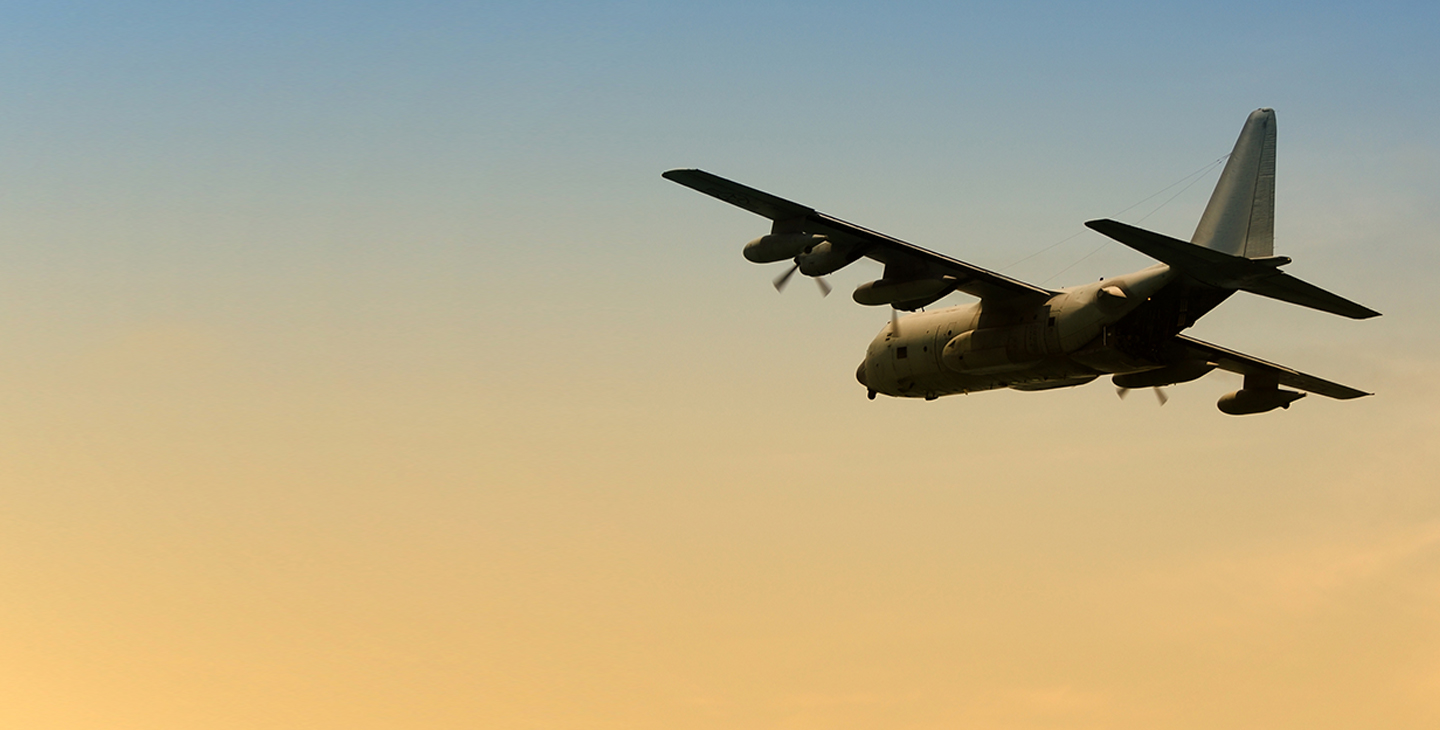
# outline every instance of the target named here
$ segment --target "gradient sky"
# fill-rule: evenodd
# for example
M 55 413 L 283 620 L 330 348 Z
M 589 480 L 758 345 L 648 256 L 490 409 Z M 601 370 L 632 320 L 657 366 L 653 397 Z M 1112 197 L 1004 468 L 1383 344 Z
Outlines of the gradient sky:
M 1436 728 L 1440 719 L 1440 340 L 1429 303 L 1440 267 L 1440 56 L 1434 3 L 1015 3 L 970 9 L 945 3 L 680 3 L 72 2 L 6 2 L 0 47 L 0 726 L 32 729 L 449 728 Z M 659 178 L 671 167 L 705 168 L 980 265 L 1056 288 L 1145 267 L 1146 259 L 1081 227 L 1091 217 L 1143 218 L 1168 195 L 1128 208 L 1228 152 L 1247 113 L 1266 105 L 1279 114 L 1277 252 L 1295 258 L 1287 271 L 1385 313 L 1362 323 L 1240 293 L 1192 330 L 1198 336 L 1378 394 L 1352 403 L 1311 396 L 1287 411 L 1233 419 L 1213 406 L 1239 379 L 1221 372 L 1173 389 L 1164 409 L 1144 394 L 1120 402 L 1107 382 L 1050 394 L 999 392 L 927 402 L 866 399 L 852 372 L 889 312 L 854 305 L 847 292 L 880 271 L 867 261 L 837 274 L 828 300 L 802 281 L 780 296 L 739 251 L 767 222 Z M 1143 224 L 1188 239 L 1216 176 L 1213 171 Z

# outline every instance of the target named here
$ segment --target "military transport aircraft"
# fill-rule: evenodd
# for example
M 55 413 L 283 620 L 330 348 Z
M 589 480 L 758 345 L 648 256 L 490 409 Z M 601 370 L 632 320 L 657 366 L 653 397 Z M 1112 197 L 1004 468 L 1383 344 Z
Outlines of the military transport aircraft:
M 926 398 L 1004 388 L 1032 391 L 1081 385 L 1108 374 L 1121 393 L 1140 387 L 1158 387 L 1195 380 L 1217 368 L 1244 375 L 1243 388 L 1220 397 L 1218 409 L 1233 416 L 1286 408 L 1306 393 L 1281 389 L 1281 385 L 1338 399 L 1352 399 L 1370 394 L 1180 334 L 1238 289 L 1355 319 L 1379 316 L 1377 312 L 1281 272 L 1291 258 L 1273 255 L 1273 227 L 1276 125 L 1274 110 L 1263 108 L 1250 113 L 1190 242 L 1107 219 L 1087 221 L 1086 226 L 1161 262 L 1140 271 L 1072 288 L 1048 290 L 939 254 L 697 169 L 670 170 L 663 177 L 773 220 L 771 232 L 746 244 L 743 255 L 756 264 L 792 260 L 794 265 L 775 281 L 778 289 L 796 271 L 814 278 L 828 294 L 822 277 L 865 257 L 885 265 L 882 278 L 860 285 L 852 296 L 857 303 L 914 312 L 956 291 L 979 298 L 978 302 L 896 317 L 873 339 L 856 374 L 871 399 L 878 395 Z

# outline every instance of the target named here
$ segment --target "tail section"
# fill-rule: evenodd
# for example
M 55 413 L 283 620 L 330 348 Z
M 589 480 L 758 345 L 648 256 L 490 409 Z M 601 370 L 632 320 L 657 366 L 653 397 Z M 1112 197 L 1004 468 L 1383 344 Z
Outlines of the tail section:
M 1291 262 L 1288 257 L 1273 255 L 1275 154 L 1276 130 L 1274 110 L 1263 107 L 1250 114 L 1190 243 L 1108 219 L 1089 221 L 1085 225 L 1123 244 L 1163 262 L 1199 282 L 1218 289 L 1240 290 L 1356 319 L 1372 317 L 1380 313 L 1281 272 L 1280 267 Z
M 1215 189 L 1191 239 L 1193 244 L 1231 255 L 1249 258 L 1265 258 L 1273 255 L 1276 158 L 1276 118 L 1273 109 L 1260 108 L 1249 115 Z
M 1087 221 L 1086 226 L 1127 246 L 1162 262 L 1202 283 L 1219 289 L 1240 290 L 1356 319 L 1375 317 L 1380 313 L 1281 272 L 1279 267 L 1291 261 L 1286 257 L 1247 258 L 1200 247 L 1184 241 L 1108 219 Z

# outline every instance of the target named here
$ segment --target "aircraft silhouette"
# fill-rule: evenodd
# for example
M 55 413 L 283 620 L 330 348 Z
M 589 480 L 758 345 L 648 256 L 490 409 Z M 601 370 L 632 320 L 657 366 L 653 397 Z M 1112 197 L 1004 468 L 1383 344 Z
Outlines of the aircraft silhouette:
M 820 278 L 865 257 L 885 265 L 882 278 L 860 285 L 852 296 L 857 303 L 914 312 L 958 290 L 980 301 L 893 318 L 871 342 L 856 375 L 870 395 L 926 398 L 1004 388 L 1029 391 L 1078 386 L 1109 374 L 1123 397 L 1127 389 L 1163 386 L 1195 380 L 1218 368 L 1244 375 L 1243 388 L 1220 397 L 1218 409 L 1233 416 L 1285 408 L 1308 392 L 1344 400 L 1370 394 L 1180 334 L 1238 289 L 1359 320 L 1380 314 L 1280 271 L 1291 258 L 1273 255 L 1276 122 L 1274 110 L 1263 108 L 1250 113 L 1190 242 L 1108 219 L 1090 220 L 1084 225 L 1161 262 L 1143 270 L 1076 287 L 1052 290 L 1022 282 L 841 220 L 807 207 L 696 169 L 670 170 L 663 177 L 773 220 L 771 232 L 746 244 L 743 255 L 756 264 L 793 260 L 793 265 L 774 282 L 779 289 L 797 272 L 815 278 L 826 295 L 830 287 Z

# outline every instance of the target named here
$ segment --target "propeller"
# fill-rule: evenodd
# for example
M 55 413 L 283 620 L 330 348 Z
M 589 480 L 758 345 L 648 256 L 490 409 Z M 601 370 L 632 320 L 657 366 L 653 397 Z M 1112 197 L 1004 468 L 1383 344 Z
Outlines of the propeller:
M 1159 405 L 1163 406 L 1168 402 L 1169 398 L 1162 387 L 1156 386 L 1153 389 Z M 1119 386 L 1117 386 L 1117 394 L 1120 399 L 1124 400 L 1131 389 Z
M 792 276 L 799 270 L 799 263 L 797 262 L 788 269 L 773 281 L 774 286 L 778 292 L 782 292 L 787 285 Z M 831 293 L 832 289 L 831 285 L 822 277 L 813 277 L 823 297 L 827 296 Z

